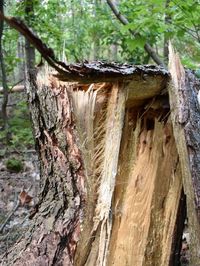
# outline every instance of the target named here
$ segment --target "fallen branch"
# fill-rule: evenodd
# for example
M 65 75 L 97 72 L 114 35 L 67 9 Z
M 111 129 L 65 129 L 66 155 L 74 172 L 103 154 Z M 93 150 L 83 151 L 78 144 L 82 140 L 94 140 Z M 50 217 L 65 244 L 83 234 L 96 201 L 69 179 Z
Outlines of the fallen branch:
M 18 198 L 17 203 L 14 207 L 13 209 L 7 217 L 5 221 L 3 223 L 0 228 L 0 233 L 2 233 L 7 223 L 8 223 L 12 216 L 19 207 L 20 205 L 20 201 Z
M 25 195 L 25 196 L 23 194 L 23 197 L 25 197 L 29 196 L 30 197 L 28 194 L 28 193 L 30 190 L 32 186 L 32 184 L 27 190 L 27 192 L 23 191 L 25 190 L 23 188 L 19 195 L 17 201 L 17 202 L 13 209 L 9 214 L 5 220 L 2 224 L 0 228 L 0 233 L 2 233 L 6 225 L 10 220 L 12 216 L 16 211 L 19 207 L 20 205 L 23 206 L 26 202 L 26 198 L 22 198 L 21 194 L 22 195 L 23 192 Z
M 25 87 L 24 85 L 20 85 L 12 87 L 9 91 L 9 93 L 21 92 L 24 91 Z M 3 92 L 3 87 L 0 87 L 0 94 L 4 93 Z
M 128 25 L 129 23 L 128 19 L 124 16 L 121 14 L 116 5 L 116 4 L 113 3 L 112 0 L 107 0 L 107 2 L 111 9 L 114 14 L 119 21 L 124 25 Z M 165 64 L 164 63 L 159 57 L 151 46 L 147 41 L 144 46 L 145 51 L 147 52 L 154 61 L 156 63 L 166 68 Z M 134 30 L 129 29 L 130 33 L 135 37 L 139 37 L 141 35 L 137 32 L 132 31 Z

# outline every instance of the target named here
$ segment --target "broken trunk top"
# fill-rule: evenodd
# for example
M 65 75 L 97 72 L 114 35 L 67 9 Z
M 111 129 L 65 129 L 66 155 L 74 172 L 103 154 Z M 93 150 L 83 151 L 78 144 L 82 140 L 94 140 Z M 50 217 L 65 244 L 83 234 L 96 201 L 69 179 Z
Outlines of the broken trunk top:
M 4 19 L 10 26 L 14 28 L 19 32 L 26 37 L 29 42 L 40 52 L 42 56 L 48 63 L 52 67 L 58 72 L 57 76 L 60 80 L 65 81 L 75 81 L 84 83 L 103 82 L 112 82 L 120 80 L 124 81 L 131 80 L 140 75 L 145 79 L 145 75 L 156 77 L 157 76 L 161 76 L 166 80 L 169 76 L 168 72 L 164 68 L 153 66 L 133 66 L 125 64 L 122 65 L 113 63 L 102 63 L 104 62 L 87 63 L 87 62 L 79 64 L 67 64 L 64 62 L 58 60 L 55 56 L 54 51 L 50 48 L 34 33 L 18 18 L 4 16 L 0 11 L 0 19 Z
M 52 67 L 58 72 L 57 75 L 58 78 L 63 81 L 75 81 L 84 83 L 103 82 L 126 81 L 130 81 L 136 77 L 141 75 L 145 80 L 145 75 L 154 77 L 158 76 L 162 76 L 166 80 L 169 76 L 168 72 L 164 68 L 153 66 L 133 66 L 125 64 L 122 65 L 113 63 L 105 63 L 101 62 L 73 64 L 67 64 L 64 62 L 58 60 L 55 56 L 54 51 L 50 48 L 34 33 L 18 18 L 11 17 L 7 17 L 0 13 L 0 19 L 4 19 L 10 26 L 14 28 L 19 32 L 26 37 L 29 42 L 40 52 L 42 56 L 48 63 Z
M 127 81 L 128 82 L 132 81 L 133 79 L 137 79 L 137 77 L 145 79 L 149 76 L 156 78 L 159 76 L 163 78 L 164 80 L 168 80 L 169 76 L 169 72 L 163 68 L 158 66 L 150 65 L 146 65 L 140 66 L 125 64 L 110 63 L 97 61 L 98 62 L 93 62 L 89 63 L 87 62 L 72 64 L 68 65 L 62 62 L 63 73 L 60 72 L 56 74 L 57 78 L 63 81 L 75 81 L 84 83 L 103 82 Z
M 117 82 L 124 84 L 127 90 L 127 105 L 131 107 L 132 106 L 138 106 L 143 104 L 145 100 L 146 100 L 160 94 L 166 87 L 169 80 L 169 72 L 166 70 L 164 68 L 152 65 L 134 66 L 136 65 L 120 64 L 103 62 L 88 62 L 66 65 L 65 66 L 65 73 L 60 72 L 55 74 L 58 79 L 67 82 L 76 82 L 80 84 L 88 84 L 106 82 L 114 83 Z M 66 73 L 66 66 L 68 70 L 68 73 Z

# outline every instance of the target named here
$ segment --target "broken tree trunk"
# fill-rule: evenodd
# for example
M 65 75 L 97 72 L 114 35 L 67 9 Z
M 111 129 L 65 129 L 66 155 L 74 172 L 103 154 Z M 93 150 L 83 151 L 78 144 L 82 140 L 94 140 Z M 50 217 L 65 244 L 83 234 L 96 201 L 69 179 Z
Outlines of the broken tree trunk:
M 56 59 L 53 50 L 49 48 L 18 19 L 6 17 L 0 13 L 0 18 L 23 34 L 42 55 L 47 62 L 58 72 L 54 76 L 66 83 L 59 83 L 51 76 L 38 77 L 36 83 L 34 76 L 30 81 L 30 86 L 27 87 L 32 118 L 41 165 L 42 187 L 39 203 L 35 207 L 31 215 L 32 223 L 26 235 L 7 256 L 3 258 L 2 265 L 133 265 L 137 266 L 156 265 L 178 265 L 177 255 L 180 251 L 180 242 L 185 216 L 184 191 L 187 196 L 188 216 L 191 229 L 192 255 L 192 265 L 199 265 L 199 195 L 199 119 L 199 106 L 197 100 L 197 87 L 194 83 L 194 78 L 188 73 L 185 79 L 184 72 L 176 58 L 171 65 L 173 85 L 169 86 L 170 102 L 170 110 L 167 98 L 163 91 L 167 86 L 168 72 L 151 66 L 132 66 L 101 63 L 88 63 L 68 65 Z
M 200 83 L 190 71 L 185 71 L 180 62 L 178 55 L 174 52 L 172 47 L 170 45 L 170 69 L 172 80 L 169 86 L 169 91 L 171 111 L 172 120 L 175 138 L 179 156 L 184 187 L 184 190 L 186 194 L 188 218 L 189 222 L 190 242 L 190 247 L 191 265 L 194 266 L 200 265 L 200 255 L 199 251 L 200 245 L 200 105 L 198 101 L 198 93 L 200 89 Z
M 25 235 L 2 260 L 2 265 L 95 265 L 133 265 L 137 266 L 152 265 L 174 265 L 174 253 L 180 245 L 180 237 L 182 231 L 177 234 L 177 226 L 183 227 L 185 217 L 181 203 L 182 179 L 178 154 L 176 148 L 169 112 L 168 99 L 166 95 L 159 96 L 160 92 L 165 88 L 168 78 L 167 72 L 152 67 L 133 68 L 122 66 L 106 65 L 98 63 L 95 70 L 90 73 L 89 79 L 98 72 L 98 68 L 103 68 L 99 73 L 100 83 L 86 83 L 87 76 L 83 77 L 84 83 L 70 82 L 61 82 L 50 74 L 41 72 L 36 76 L 31 76 L 30 83 L 27 87 L 30 108 L 33 125 L 41 166 L 41 188 L 40 199 L 30 215 L 31 222 L 30 229 Z M 101 82 L 106 75 L 106 82 Z M 119 79 L 115 77 L 118 73 Z

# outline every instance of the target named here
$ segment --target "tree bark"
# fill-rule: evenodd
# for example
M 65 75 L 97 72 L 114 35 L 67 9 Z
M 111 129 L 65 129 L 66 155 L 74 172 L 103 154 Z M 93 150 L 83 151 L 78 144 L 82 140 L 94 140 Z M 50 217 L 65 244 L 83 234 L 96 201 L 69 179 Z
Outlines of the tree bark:
M 51 81 L 47 84 L 40 83 L 40 85 L 36 84 L 35 77 L 33 73 L 29 77 L 30 85 L 28 88 L 28 96 L 33 124 L 36 140 L 36 144 L 40 159 L 42 182 L 39 202 L 32 211 L 31 218 L 31 225 L 29 230 L 24 237 L 2 261 L 2 265 L 49 265 L 73 265 L 74 255 L 81 227 L 85 197 L 85 183 L 83 171 L 83 165 L 79 148 L 77 146 L 76 130 L 74 126 L 74 119 L 71 112 L 71 104 L 67 90 L 63 87 L 57 88 Z
M 200 160 L 199 156 L 200 152 L 200 138 L 199 125 L 200 117 L 198 97 L 200 86 L 199 80 L 189 71 L 185 71 L 178 56 L 174 51 L 171 45 L 169 46 L 170 58 L 170 70 L 172 78 L 172 82 L 169 86 L 170 106 L 171 106 L 172 120 L 177 148 L 179 155 L 183 180 L 184 190 L 187 201 L 187 212 L 189 225 L 190 239 L 191 239 L 190 243 L 191 265 L 195 266 L 200 265 L 200 257 L 199 253 L 200 241 L 200 168 Z

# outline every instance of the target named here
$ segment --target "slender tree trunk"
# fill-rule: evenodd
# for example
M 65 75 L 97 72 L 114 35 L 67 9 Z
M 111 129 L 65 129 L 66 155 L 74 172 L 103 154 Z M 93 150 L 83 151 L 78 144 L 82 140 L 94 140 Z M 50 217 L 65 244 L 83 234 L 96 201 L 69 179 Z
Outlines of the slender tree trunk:
M 163 54 L 165 63 L 169 62 L 168 61 L 168 57 L 169 53 L 168 49 L 169 43 L 169 38 L 166 34 L 165 32 L 164 37 L 164 43 Z M 165 5 L 165 25 L 168 26 L 171 22 L 171 17 L 167 12 L 169 7 L 170 1 L 171 0 L 166 0 Z
M 4 59 L 3 52 L 2 39 L 3 33 L 4 21 L 2 20 L 0 20 L 0 61 L 2 77 L 3 95 L 2 111 L 3 127 L 3 128 L 7 130 L 8 128 L 8 119 L 7 112 L 8 94 L 8 88 L 6 78 L 6 73 Z M 0 12 L 3 13 L 3 10 L 4 0 L 0 0 Z
M 26 57 L 26 61 L 27 71 L 33 71 L 35 67 L 35 49 L 30 43 L 27 39 L 25 39 L 25 43 Z M 28 26 L 33 26 L 32 23 L 34 20 L 34 1 L 32 0 L 25 0 L 25 20 Z
M 26 59 L 25 54 L 25 41 L 22 35 L 20 34 L 19 34 L 17 46 L 17 57 L 21 60 L 18 64 L 17 67 L 17 71 L 16 75 L 17 77 L 17 81 L 24 80 L 25 78 L 25 57 Z
M 100 38 L 99 33 L 98 31 L 94 33 L 93 40 L 93 51 L 92 60 L 94 60 L 94 61 L 99 59 L 100 51 Z M 95 18 L 97 13 L 97 9 L 98 9 L 100 4 L 99 1 L 100 0 L 95 0 L 93 6 L 93 10 L 94 20 Z

